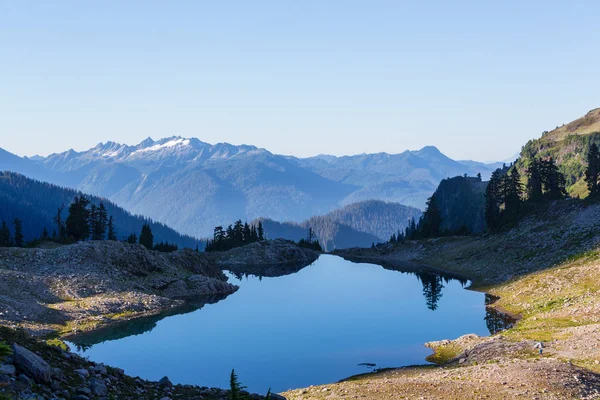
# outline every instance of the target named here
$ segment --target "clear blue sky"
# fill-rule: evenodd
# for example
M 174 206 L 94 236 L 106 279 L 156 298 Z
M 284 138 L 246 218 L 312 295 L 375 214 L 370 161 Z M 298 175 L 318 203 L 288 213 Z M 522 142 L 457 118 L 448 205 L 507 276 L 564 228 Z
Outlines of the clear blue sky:
M 345 154 L 386 151 L 397 152 L 434 144 L 454 159 L 501 160 L 515 153 L 525 141 L 600 106 L 600 3 L 596 1 L 469 1 L 283 1 L 51 1 L 0 0 L 0 147 L 21 155 L 46 154 L 72 148 L 80 151 L 107 139 L 133 144 L 149 136 L 156 138 L 177 135 L 197 137 L 204 141 L 254 144 L 279 153 L 307 156 L 320 153 Z

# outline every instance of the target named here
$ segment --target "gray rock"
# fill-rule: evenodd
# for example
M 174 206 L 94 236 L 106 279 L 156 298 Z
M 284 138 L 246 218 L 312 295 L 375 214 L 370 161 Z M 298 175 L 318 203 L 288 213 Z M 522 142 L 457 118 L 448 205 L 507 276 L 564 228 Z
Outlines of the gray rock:
M 169 397 L 165 396 L 166 397 L 163 397 L 159 400 L 173 400 Z
M 20 374 L 18 377 L 18 381 L 23 383 L 29 386 L 32 384 L 32 380 L 28 376 L 24 374 Z
M 55 380 L 54 380 L 51 385 L 51 389 L 56 392 L 60 390 L 61 390 L 61 386 L 59 382 Z
M 89 397 L 85 395 L 81 394 L 77 394 L 73 396 L 72 395 L 71 400 L 89 400 Z
M 15 376 L 16 374 L 16 369 L 14 365 L 6 364 L 4 365 L 0 365 L 0 374 L 3 374 L 11 376 Z
M 4 374 L 0 374 L 0 388 L 4 388 L 10 386 L 11 382 L 10 378 L 9 376 Z
M 85 369 L 78 369 L 73 371 L 79 375 L 84 379 L 85 379 L 89 377 L 89 372 Z
M 62 381 L 64 380 L 64 372 L 59 368 L 53 368 L 53 376 L 54 378 L 59 380 Z
M 90 392 L 96 396 L 106 396 L 107 392 L 107 387 L 104 383 L 104 382 L 98 379 L 94 378 L 90 379 L 90 380 L 88 388 L 92 391 Z
M 274 400 L 287 400 L 286 398 L 280 395 L 276 394 L 271 394 L 271 398 Z
M 14 343 L 13 346 L 13 351 L 14 365 L 39 382 L 51 383 L 52 369 L 49 364 L 40 357 L 27 349 Z
M 172 385 L 172 383 L 167 376 L 166 376 L 159 380 L 159 386 L 164 387 L 171 387 Z
M 107 375 L 107 370 L 105 366 L 101 364 L 97 364 L 93 369 L 93 372 L 104 376 Z
M 91 395 L 92 391 L 89 388 L 85 387 L 80 387 L 76 389 L 76 393 L 78 394 L 82 394 L 87 396 Z

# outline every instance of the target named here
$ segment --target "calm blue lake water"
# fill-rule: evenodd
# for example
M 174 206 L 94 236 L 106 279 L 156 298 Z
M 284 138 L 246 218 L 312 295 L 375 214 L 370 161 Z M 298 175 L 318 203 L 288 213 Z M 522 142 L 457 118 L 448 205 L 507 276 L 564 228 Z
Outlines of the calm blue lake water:
M 238 279 L 231 275 L 230 281 L 240 286 L 240 290 L 225 299 L 185 314 L 140 321 L 138 326 L 131 324 L 126 331 L 104 333 L 89 339 L 86 348 L 76 351 L 94 361 L 122 368 L 130 375 L 156 381 L 166 375 L 175 383 L 186 383 L 227 388 L 230 371 L 234 367 L 241 381 L 253 392 L 265 393 L 270 386 L 276 392 L 289 389 L 337 381 L 355 374 L 369 371 L 360 363 L 372 363 L 380 367 L 393 367 L 425 363 L 424 358 L 431 352 L 422 345 L 427 341 L 454 338 L 467 333 L 488 334 L 484 294 L 466 290 L 458 280 L 447 280 L 432 274 L 418 275 L 387 270 L 377 265 L 352 263 L 331 255 L 323 255 L 314 263 L 293 274 L 274 278 L 249 276 Z

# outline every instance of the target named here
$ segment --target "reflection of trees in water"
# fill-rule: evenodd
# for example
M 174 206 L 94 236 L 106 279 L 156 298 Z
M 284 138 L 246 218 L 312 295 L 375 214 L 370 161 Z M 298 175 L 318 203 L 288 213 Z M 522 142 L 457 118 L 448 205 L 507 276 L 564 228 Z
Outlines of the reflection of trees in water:
M 449 283 L 449 278 L 444 278 L 436 274 L 426 273 L 420 273 L 416 276 L 421 282 L 423 286 L 423 294 L 425 298 L 426 302 L 427 308 L 434 311 L 438 308 L 438 303 L 442 296 L 442 290 L 444 286 L 443 282 Z
M 425 297 L 427 308 L 434 311 L 438 308 L 438 304 L 443 295 L 442 292 L 446 284 L 453 280 L 457 281 L 464 287 L 468 284 L 468 280 L 464 278 L 445 276 L 429 272 L 424 272 L 415 274 L 423 286 L 423 296 Z
M 507 329 L 511 328 L 516 322 L 516 320 L 508 315 L 501 312 L 492 307 L 486 307 L 486 315 L 485 319 L 487 328 L 492 335 Z M 487 306 L 495 302 L 498 298 L 492 295 L 486 294 L 485 298 L 485 302 L 486 306 Z

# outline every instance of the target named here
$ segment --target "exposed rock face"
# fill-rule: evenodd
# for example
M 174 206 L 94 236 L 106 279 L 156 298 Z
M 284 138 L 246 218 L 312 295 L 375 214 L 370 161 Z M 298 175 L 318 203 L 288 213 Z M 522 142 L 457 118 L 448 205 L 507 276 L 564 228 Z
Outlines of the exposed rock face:
M 38 382 L 49 383 L 51 382 L 52 374 L 52 370 L 49 364 L 40 357 L 27 349 L 15 343 L 12 348 L 13 350 L 13 357 L 15 365 L 29 376 Z
M 271 265 L 281 265 L 295 263 L 304 263 L 307 265 L 315 261 L 318 257 L 320 253 L 313 250 L 300 247 L 291 241 L 280 239 L 254 243 L 224 252 L 215 252 L 206 254 L 218 265 L 222 267 L 226 266 L 247 265 L 260 265 L 264 266 Z

